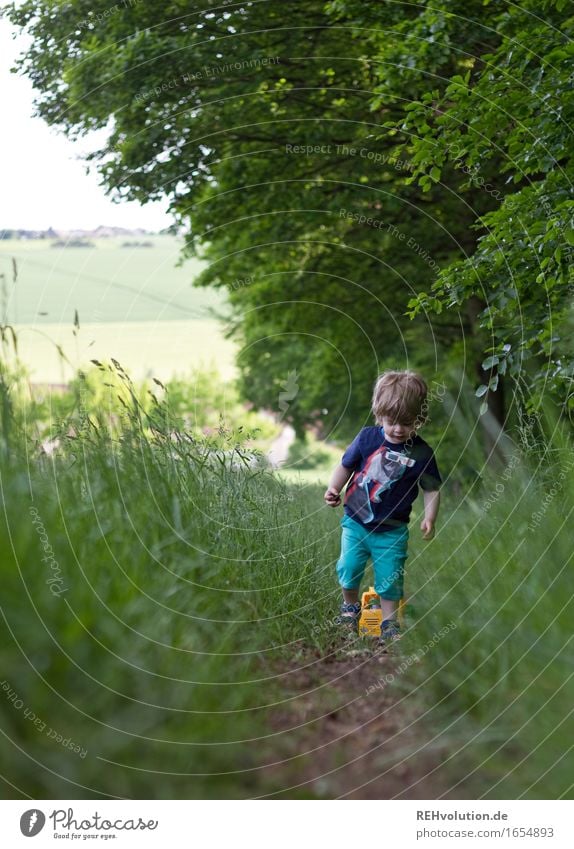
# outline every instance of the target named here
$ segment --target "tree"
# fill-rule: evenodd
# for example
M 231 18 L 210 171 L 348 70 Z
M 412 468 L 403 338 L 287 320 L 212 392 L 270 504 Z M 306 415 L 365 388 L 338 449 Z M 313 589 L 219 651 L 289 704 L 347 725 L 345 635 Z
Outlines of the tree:
M 413 317 L 423 309 L 439 312 L 475 303 L 477 324 L 491 337 L 481 367 L 481 383 L 476 393 L 500 408 L 503 377 L 511 377 L 513 389 L 528 412 L 536 410 L 548 394 L 569 414 L 574 408 L 572 385 L 574 354 L 571 344 L 574 227 L 572 123 L 574 119 L 574 18 L 571 5 L 564 0 L 512 4 L 500 2 L 422 2 L 399 25 L 400 36 L 384 53 L 392 70 L 383 69 L 373 108 L 385 99 L 392 77 L 409 76 L 408 68 L 416 68 L 416 74 L 431 73 L 444 64 L 443 52 L 458 58 L 450 74 L 405 105 L 405 117 L 394 126 L 407 134 L 401 150 L 416 166 L 410 179 L 425 191 L 445 180 L 451 185 L 454 170 L 458 173 L 460 194 L 475 196 L 477 187 L 497 201 L 495 209 L 477 216 L 473 229 L 478 235 L 477 250 L 443 268 L 431 288 L 412 299 L 409 306 Z M 333 3 L 339 10 L 347 4 Z
M 97 127 L 109 131 L 106 144 L 92 155 L 108 190 L 117 196 L 143 202 L 167 195 L 178 226 L 185 231 L 186 252 L 205 255 L 209 266 L 198 283 L 229 288 L 229 333 L 239 340 L 243 394 L 259 406 L 277 409 L 288 382 L 292 397 L 283 416 L 299 429 L 320 418 L 324 432 L 348 436 L 365 417 L 365 405 L 376 373 L 386 366 L 418 367 L 431 377 L 464 352 L 466 368 L 473 376 L 491 341 L 481 315 L 486 304 L 476 292 L 446 305 L 432 285 L 438 271 L 475 254 L 479 234 L 471 229 L 475 220 L 497 212 L 499 198 L 470 183 L 461 199 L 461 172 L 454 168 L 419 173 L 420 160 L 406 120 L 418 121 L 418 107 L 429 95 L 446 96 L 450 79 L 481 50 L 498 45 L 501 37 L 447 13 L 430 22 L 431 11 L 397 4 L 332 2 L 196 3 L 169 2 L 111 7 L 76 0 L 57 7 L 48 0 L 32 0 L 9 8 L 10 19 L 33 35 L 32 45 L 19 66 L 36 85 L 38 114 L 74 137 Z M 404 35 L 420 25 L 426 10 L 428 31 L 422 42 L 386 38 L 389 27 Z M 486 169 L 495 191 L 505 196 L 496 158 Z M 417 123 L 423 141 L 433 124 Z M 435 309 L 432 326 L 423 312 Z M 417 66 L 432 69 L 432 79 Z

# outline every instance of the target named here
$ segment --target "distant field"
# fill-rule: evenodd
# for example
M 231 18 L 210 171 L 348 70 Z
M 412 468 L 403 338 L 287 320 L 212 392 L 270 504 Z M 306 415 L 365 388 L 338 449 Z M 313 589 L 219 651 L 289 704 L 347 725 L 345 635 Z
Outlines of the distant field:
M 183 267 L 175 267 L 182 241 L 173 236 L 151 236 L 93 240 L 96 248 L 51 248 L 51 240 L 0 240 L 0 273 L 5 275 L 8 292 L 7 318 L 9 322 L 19 324 L 72 323 L 76 308 L 81 322 L 161 321 L 204 318 L 209 316 L 209 307 L 221 308 L 227 302 L 224 293 L 203 289 L 192 288 L 192 282 L 203 266 L 198 260 L 188 260 Z M 153 241 L 152 248 L 121 247 L 123 241 Z M 18 264 L 18 278 L 15 286 L 12 281 L 12 257 Z
M 185 377 L 192 369 L 215 366 L 224 380 L 234 379 L 236 372 L 234 360 L 236 348 L 234 344 L 224 339 L 218 321 L 206 320 L 90 323 L 82 326 L 76 339 L 73 334 L 73 325 L 47 324 L 40 327 L 21 326 L 17 328 L 20 359 L 28 367 L 32 383 L 67 383 L 77 368 L 89 366 L 91 359 L 108 360 L 112 357 L 119 361 L 135 381 L 150 377 L 156 377 L 163 381 L 173 376 Z M 72 366 L 63 361 L 58 352 L 57 345 L 61 347 Z
M 183 376 L 193 368 L 215 365 L 224 379 L 235 377 L 235 344 L 224 338 L 221 324 L 210 311 L 225 312 L 226 300 L 225 293 L 192 287 L 192 282 L 203 266 L 198 260 L 188 260 L 183 267 L 175 267 L 182 241 L 170 236 L 152 236 L 94 240 L 96 248 L 53 248 L 50 240 L 0 240 L 0 268 L 7 290 L 6 318 L 2 308 L 0 321 L 16 325 L 21 359 L 30 371 L 32 382 L 59 383 L 68 381 L 74 369 L 88 364 L 90 359 L 108 360 L 112 357 L 119 360 L 136 381 L 149 375 L 168 380 L 173 375 Z M 152 248 L 121 247 L 123 241 L 153 241 Z M 76 338 L 73 334 L 74 313 L 77 309 L 81 328 Z M 74 368 L 62 361 L 56 345 L 61 346 Z M 12 258 L 17 260 L 18 280 L 13 283 Z

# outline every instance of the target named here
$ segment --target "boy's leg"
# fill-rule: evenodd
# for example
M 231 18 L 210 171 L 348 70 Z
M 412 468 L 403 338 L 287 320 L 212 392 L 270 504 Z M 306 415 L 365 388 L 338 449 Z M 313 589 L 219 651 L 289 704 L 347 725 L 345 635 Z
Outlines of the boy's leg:
M 381 598 L 380 602 L 381 606 L 382 616 L 383 620 L 388 620 L 395 619 L 397 614 L 398 606 L 398 601 L 395 601 Z
M 345 603 L 352 604 L 358 603 L 359 597 L 359 589 L 353 590 L 342 588 L 343 599 Z
M 404 565 L 407 558 L 409 533 L 408 526 L 391 530 L 370 534 L 369 541 L 375 577 L 375 589 L 380 597 L 383 622 L 382 633 L 386 630 L 398 631 L 397 614 L 398 604 L 403 595 L 404 573 Z
M 341 620 L 346 620 L 351 624 L 357 621 L 360 612 L 359 589 L 369 555 L 369 548 L 365 541 L 367 533 L 361 525 L 345 515 L 340 522 L 342 527 L 341 552 L 337 565 L 337 572 L 343 595 L 344 603 L 341 608 Z

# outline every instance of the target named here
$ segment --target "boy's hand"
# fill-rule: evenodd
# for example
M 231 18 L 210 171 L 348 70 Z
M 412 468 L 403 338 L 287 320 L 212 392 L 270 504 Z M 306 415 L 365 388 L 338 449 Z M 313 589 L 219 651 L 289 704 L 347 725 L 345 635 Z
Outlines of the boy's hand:
M 341 499 L 338 491 L 332 488 L 328 488 L 324 495 L 324 499 L 327 505 L 333 507 L 337 506 L 341 503 Z
M 421 523 L 421 531 L 423 531 L 423 540 L 430 540 L 434 535 L 434 522 L 430 520 L 425 518 Z

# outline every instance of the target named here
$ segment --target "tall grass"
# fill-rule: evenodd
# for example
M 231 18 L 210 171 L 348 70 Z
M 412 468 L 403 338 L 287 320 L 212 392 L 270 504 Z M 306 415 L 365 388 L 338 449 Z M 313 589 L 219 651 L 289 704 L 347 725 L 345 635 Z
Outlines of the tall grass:
M 515 431 L 513 444 L 506 440 L 506 458 L 495 470 L 483 468 L 481 477 L 441 519 L 439 532 L 432 544 L 420 549 L 409 571 L 411 598 L 419 613 L 404 644 L 415 653 L 427 646 L 418 674 L 404 683 L 409 687 L 416 683 L 425 699 L 431 739 L 444 744 L 453 768 L 452 791 L 467 797 L 504 798 L 546 798 L 573 797 L 572 756 L 574 733 L 574 628 L 574 571 L 571 527 L 574 504 L 574 458 L 569 432 L 551 415 Z M 457 626 L 442 638 L 432 640 L 443 625 L 451 621 Z
M 4 440 L 0 473 L 4 509 L 0 526 L 2 584 L 0 638 L 0 714 L 2 718 L 1 753 L 8 796 L 79 798 L 95 795 L 171 798 L 255 795 L 272 754 L 256 742 L 268 733 L 265 717 L 278 697 L 273 665 L 279 656 L 288 656 L 303 638 L 300 629 L 320 591 L 316 568 L 330 556 L 329 518 L 317 510 L 317 496 L 304 491 L 294 500 L 292 490 L 266 470 L 246 467 L 250 432 L 221 429 L 211 438 L 172 432 L 168 405 L 159 401 L 146 412 L 127 381 L 123 415 L 111 421 L 78 405 L 60 426 L 60 450 L 42 456 L 25 436 L 26 418 L 12 415 L 7 399 L 3 407 Z
M 323 507 L 321 486 L 295 486 L 262 468 L 249 468 L 250 431 L 222 427 L 210 438 L 174 430 L 169 405 L 161 395 L 145 407 L 125 376 L 122 410 L 113 418 L 86 408 L 80 391 L 75 406 L 59 424 L 60 448 L 48 457 L 39 453 L 29 412 L 14 403 L 17 394 L 4 374 L 1 390 L 0 486 L 4 508 L 0 525 L 1 612 L 0 627 L 0 747 L 6 796 L 45 798 L 123 797 L 144 798 L 250 797 L 269 791 L 267 765 L 287 750 L 285 736 L 271 730 L 276 703 L 290 694 L 283 671 L 309 647 L 329 654 L 334 633 L 326 626 L 340 600 L 333 567 L 339 552 L 339 512 Z M 456 625 L 397 680 L 418 712 L 424 745 L 444 747 L 454 794 L 500 798 L 571 795 L 570 747 L 573 733 L 571 542 L 567 530 L 574 497 L 573 465 L 569 465 L 538 523 L 533 514 L 540 511 L 549 486 L 572 455 L 569 438 L 551 425 L 525 455 L 507 440 L 506 458 L 495 472 L 482 469 L 462 497 L 452 498 L 447 478 L 438 536 L 423 544 L 413 515 L 407 586 L 411 612 L 404 652 L 420 652 L 449 621 Z M 474 465 L 480 453 L 472 425 L 455 416 L 451 427 L 466 429 Z

